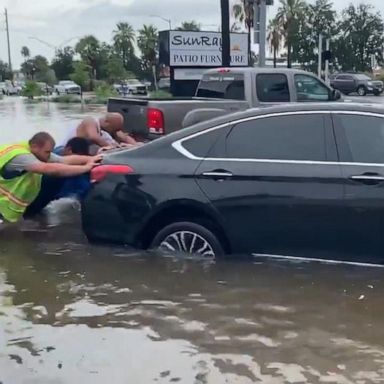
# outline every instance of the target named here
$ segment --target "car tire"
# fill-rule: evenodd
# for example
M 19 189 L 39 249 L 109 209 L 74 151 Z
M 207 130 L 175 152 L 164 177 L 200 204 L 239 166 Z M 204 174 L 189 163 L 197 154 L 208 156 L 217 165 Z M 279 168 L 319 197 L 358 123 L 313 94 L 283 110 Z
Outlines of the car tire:
M 224 250 L 217 237 L 210 229 L 202 225 L 191 222 L 175 222 L 161 229 L 155 236 L 150 247 L 153 249 L 158 249 L 165 252 L 170 253 L 184 252 L 200 256 L 206 258 L 213 259 L 224 255 Z
M 374 92 L 374 96 L 381 96 L 382 92 Z
M 366 88 L 363 86 L 359 86 L 357 90 L 358 95 L 361 96 L 366 96 L 367 92 Z

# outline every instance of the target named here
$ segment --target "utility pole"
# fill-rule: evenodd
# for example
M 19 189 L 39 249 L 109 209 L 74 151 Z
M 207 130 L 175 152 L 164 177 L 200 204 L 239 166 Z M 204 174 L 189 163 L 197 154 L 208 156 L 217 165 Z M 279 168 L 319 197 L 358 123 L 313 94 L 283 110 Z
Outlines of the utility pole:
M 321 78 L 322 66 L 322 59 L 323 41 L 323 37 L 321 33 L 319 36 L 319 45 L 318 62 L 318 77 Z
M 328 85 L 329 83 L 329 59 L 328 56 L 325 62 L 325 81 Z M 330 53 L 330 40 L 328 37 L 326 40 L 326 48 L 327 56 L 329 51 Z
M 229 4 L 229 0 L 221 0 L 221 18 L 222 40 L 222 67 L 229 67 L 231 63 L 230 37 L 230 17 Z
M 5 8 L 5 13 L 6 31 L 7 35 L 8 53 L 8 63 L 10 72 L 12 73 L 12 69 L 11 54 L 10 41 L 9 30 L 8 15 L 7 8 Z
M 259 29 L 260 27 L 259 34 L 260 34 L 259 39 L 260 37 L 259 46 L 259 67 L 265 67 L 266 61 L 266 43 L 267 35 L 266 37 L 267 21 L 267 4 L 266 0 L 259 0 L 258 3 L 254 6 L 259 7 Z

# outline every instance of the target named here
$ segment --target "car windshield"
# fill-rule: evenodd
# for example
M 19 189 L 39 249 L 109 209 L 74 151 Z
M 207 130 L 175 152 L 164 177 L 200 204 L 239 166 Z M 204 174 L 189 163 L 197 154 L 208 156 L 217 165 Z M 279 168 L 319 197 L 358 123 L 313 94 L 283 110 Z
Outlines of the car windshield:
M 135 79 L 131 79 L 133 80 L 127 80 L 126 83 L 132 85 L 142 85 L 142 84 L 139 80 Z

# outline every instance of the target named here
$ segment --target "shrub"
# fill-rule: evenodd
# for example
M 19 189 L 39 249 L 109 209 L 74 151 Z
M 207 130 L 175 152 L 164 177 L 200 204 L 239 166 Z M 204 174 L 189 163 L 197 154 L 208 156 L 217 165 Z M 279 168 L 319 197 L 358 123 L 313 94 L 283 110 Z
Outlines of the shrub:
M 159 91 L 154 91 L 150 93 L 150 97 L 158 99 L 164 99 L 171 98 L 173 97 L 171 93 L 161 90 L 157 90 Z
M 22 95 L 29 98 L 29 99 L 33 99 L 35 97 L 42 96 L 43 94 L 43 92 L 39 85 L 36 82 L 32 81 L 27 81 L 27 82 L 24 89 L 22 91 Z
M 69 104 L 72 103 L 81 103 L 81 98 L 71 95 L 63 95 L 61 96 L 53 97 L 51 100 L 52 102 Z

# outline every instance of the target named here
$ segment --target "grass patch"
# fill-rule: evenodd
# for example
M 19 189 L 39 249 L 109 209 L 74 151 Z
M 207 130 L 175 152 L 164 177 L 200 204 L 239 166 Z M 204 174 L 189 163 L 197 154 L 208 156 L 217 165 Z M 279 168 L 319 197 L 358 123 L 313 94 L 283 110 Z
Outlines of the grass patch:
M 81 102 L 81 98 L 77 96 L 69 95 L 60 95 L 62 96 L 57 96 L 50 99 L 50 101 L 57 103 L 72 104 L 70 103 L 76 104 L 80 104 Z
M 161 90 L 157 90 L 159 91 L 154 91 L 149 94 L 149 97 L 159 99 L 166 99 L 173 98 L 172 94 L 168 92 Z

